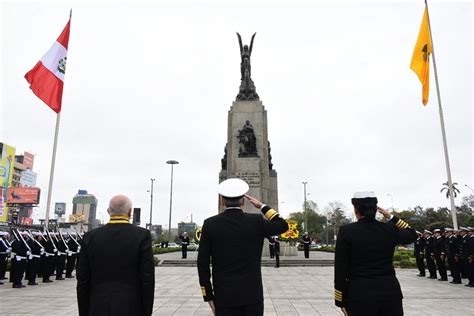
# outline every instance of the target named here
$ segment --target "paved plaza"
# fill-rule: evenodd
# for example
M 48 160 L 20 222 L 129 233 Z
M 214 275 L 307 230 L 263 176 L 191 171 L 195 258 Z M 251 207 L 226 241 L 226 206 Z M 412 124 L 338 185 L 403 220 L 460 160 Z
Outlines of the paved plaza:
M 265 315 L 342 315 L 339 309 L 334 306 L 333 293 L 333 267 L 286 267 L 280 268 L 262 267 L 264 285 L 265 307 Z M 429 279 L 416 277 L 417 271 L 411 269 L 403 270 L 398 269 L 397 273 L 405 296 L 404 305 L 406 315 L 474 315 L 472 304 L 474 300 L 474 289 Z M 0 286 L 0 315 L 77 315 L 75 288 L 76 282 L 74 278 L 47 284 L 41 283 L 37 286 L 28 286 L 23 289 L 12 289 L 10 282 Z M 153 315 L 177 315 L 181 316 L 192 315 L 211 315 L 208 305 L 202 301 L 200 289 L 198 283 L 197 270 L 193 267 L 157 267 L 154 309 Z

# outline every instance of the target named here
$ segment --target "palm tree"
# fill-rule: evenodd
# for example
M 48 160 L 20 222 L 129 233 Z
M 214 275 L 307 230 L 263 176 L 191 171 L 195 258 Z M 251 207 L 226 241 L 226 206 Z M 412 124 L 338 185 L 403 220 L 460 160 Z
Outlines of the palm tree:
M 459 189 L 455 187 L 459 184 L 455 182 L 453 182 L 452 185 L 453 194 L 454 198 L 456 198 L 458 193 L 460 193 Z M 448 182 L 442 184 L 445 186 L 439 191 L 442 192 L 445 190 L 446 190 L 446 197 L 448 200 L 449 196 L 449 187 Z

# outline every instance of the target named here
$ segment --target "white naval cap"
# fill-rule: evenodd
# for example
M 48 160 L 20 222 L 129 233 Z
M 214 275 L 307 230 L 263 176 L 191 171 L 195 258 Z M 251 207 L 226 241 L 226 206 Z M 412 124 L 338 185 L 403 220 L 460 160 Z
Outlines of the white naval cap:
M 439 229 L 434 229 L 434 231 L 432 232 L 437 233 L 441 233 L 441 230 Z
M 8 234 L 8 232 L 0 231 L 0 236 L 7 236 Z
M 448 227 L 443 229 L 445 230 L 443 231 L 447 232 L 451 232 L 455 231 L 451 228 Z
M 226 180 L 222 182 L 218 185 L 218 192 L 221 196 L 229 198 L 235 198 L 240 197 L 244 195 L 248 192 L 249 188 L 249 185 L 244 181 L 240 179 L 236 178 L 232 178 Z
M 361 191 L 359 192 L 355 192 L 353 198 L 356 199 L 372 198 L 376 198 L 376 196 L 374 192 L 372 191 Z

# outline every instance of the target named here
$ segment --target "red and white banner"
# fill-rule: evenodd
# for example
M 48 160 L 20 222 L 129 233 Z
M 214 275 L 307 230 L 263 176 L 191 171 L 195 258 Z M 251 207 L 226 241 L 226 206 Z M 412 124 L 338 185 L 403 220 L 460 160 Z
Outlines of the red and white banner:
M 51 109 L 57 113 L 61 111 L 64 78 L 66 67 L 68 46 L 70 30 L 70 20 L 69 20 L 58 39 L 49 50 L 35 66 L 25 75 L 25 79 L 30 83 L 30 87 L 35 95 L 37 96 L 48 105 Z

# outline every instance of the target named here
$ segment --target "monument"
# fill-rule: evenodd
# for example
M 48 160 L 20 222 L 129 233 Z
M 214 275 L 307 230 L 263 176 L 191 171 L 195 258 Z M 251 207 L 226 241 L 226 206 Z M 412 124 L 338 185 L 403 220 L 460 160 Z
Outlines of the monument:
M 239 43 L 241 59 L 240 71 L 241 75 L 239 91 L 228 113 L 228 132 L 227 143 L 224 149 L 224 156 L 221 161 L 221 170 L 219 174 L 219 183 L 229 178 L 239 178 L 247 182 L 251 188 L 248 193 L 276 210 L 278 209 L 277 173 L 273 168 L 270 144 L 268 139 L 267 118 L 267 112 L 260 99 L 251 76 L 251 54 L 256 33 L 251 37 L 250 47 L 242 44 L 241 35 L 237 33 Z M 261 213 L 257 209 L 246 203 L 244 207 L 244 212 Z M 219 213 L 224 210 L 219 204 Z

